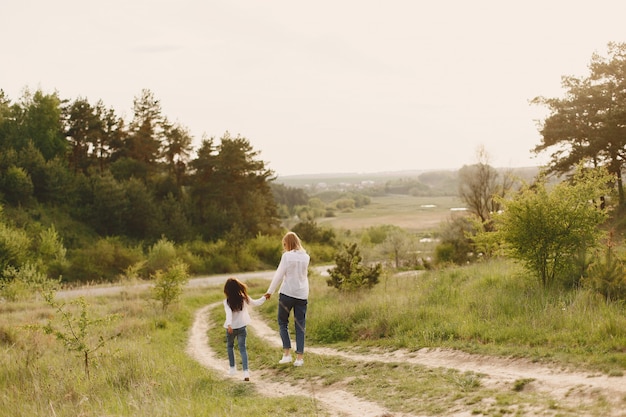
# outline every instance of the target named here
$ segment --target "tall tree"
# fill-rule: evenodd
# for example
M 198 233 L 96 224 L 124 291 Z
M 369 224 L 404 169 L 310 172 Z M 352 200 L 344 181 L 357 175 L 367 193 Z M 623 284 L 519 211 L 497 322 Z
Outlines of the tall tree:
M 179 124 L 170 125 L 165 118 L 164 125 L 164 138 L 163 155 L 168 168 L 169 174 L 173 176 L 178 187 L 183 186 L 183 179 L 186 173 L 190 156 L 193 150 L 192 145 L 193 138 L 187 129 Z
M 134 98 L 133 113 L 133 119 L 129 127 L 128 136 L 124 138 L 122 147 L 117 152 L 116 159 L 125 157 L 134 160 L 143 166 L 143 170 L 135 170 L 139 172 L 143 171 L 149 173 L 155 172 L 161 153 L 163 138 L 163 119 L 161 106 L 159 101 L 150 90 L 144 89 L 139 97 Z
M 278 210 L 269 183 L 274 179 L 272 171 L 267 169 L 264 162 L 257 159 L 259 152 L 254 150 L 248 140 L 239 136 L 233 138 L 227 131 L 216 146 L 213 139 L 204 139 L 196 157 L 191 163 L 194 172 L 191 183 L 191 192 L 197 218 L 205 227 L 205 236 L 212 239 L 220 237 L 235 227 L 240 227 L 247 236 L 253 236 L 260 232 L 269 232 L 278 226 Z
M 569 76 L 562 78 L 562 87 L 567 91 L 564 98 L 553 98 L 537 97 L 532 102 L 549 107 L 550 113 L 541 126 L 542 143 L 533 148 L 537 154 L 549 149 L 553 151 L 548 171 L 559 174 L 569 172 L 577 163 L 584 162 L 596 166 L 605 166 L 615 177 L 620 204 L 624 204 L 624 194 L 621 175 L 626 161 L 626 43 L 608 43 L 608 58 L 594 53 L 589 67 L 591 72 L 587 78 L 580 78 Z
M 29 91 L 25 92 L 20 103 L 12 107 L 11 122 L 14 125 L 9 127 L 6 139 L 8 144 L 17 150 L 24 149 L 31 141 L 47 161 L 56 157 L 65 157 L 67 145 L 63 130 L 61 101 L 56 93 L 50 94 L 44 94 L 40 89 L 33 93 Z
M 86 99 L 80 97 L 67 107 L 66 136 L 68 140 L 70 149 L 69 156 L 69 164 L 74 173 L 81 172 L 86 172 L 89 166 L 90 145 L 95 140 L 90 138 L 94 134 L 97 124 L 95 111 Z

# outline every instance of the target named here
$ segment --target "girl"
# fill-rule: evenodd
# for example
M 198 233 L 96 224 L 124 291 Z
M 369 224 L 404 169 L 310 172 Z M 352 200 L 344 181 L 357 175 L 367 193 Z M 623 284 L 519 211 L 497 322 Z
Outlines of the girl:
M 234 354 L 234 342 L 237 338 L 244 376 L 244 381 L 249 381 L 248 358 L 246 344 L 246 327 L 250 321 L 250 316 L 247 307 L 248 303 L 258 307 L 265 302 L 266 298 L 262 297 L 256 300 L 251 299 L 247 292 L 247 286 L 235 278 L 228 278 L 224 286 L 224 293 L 226 297 L 223 303 L 226 315 L 226 319 L 224 325 L 226 329 L 227 347 L 230 369 L 230 375 L 236 374 L 236 370 Z

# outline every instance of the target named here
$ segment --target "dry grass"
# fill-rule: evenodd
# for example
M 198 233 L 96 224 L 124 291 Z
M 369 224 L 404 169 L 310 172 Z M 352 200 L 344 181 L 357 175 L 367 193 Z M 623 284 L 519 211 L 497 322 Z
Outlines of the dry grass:
M 464 207 L 459 198 L 447 196 L 441 197 L 416 197 L 404 195 L 393 195 L 391 196 L 373 197 L 370 204 L 364 207 L 350 211 L 336 213 L 336 217 L 320 219 L 317 223 L 338 229 L 355 230 L 363 229 L 368 227 L 386 225 L 394 225 L 413 233 L 434 231 L 439 225 L 450 217 L 452 208 Z

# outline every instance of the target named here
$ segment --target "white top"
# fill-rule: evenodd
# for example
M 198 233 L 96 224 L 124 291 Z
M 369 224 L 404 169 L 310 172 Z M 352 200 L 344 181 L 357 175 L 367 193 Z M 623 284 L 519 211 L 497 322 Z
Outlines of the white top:
M 249 324 L 250 320 L 250 316 L 247 308 L 248 304 L 255 306 L 260 306 L 265 302 L 266 298 L 264 296 L 256 300 L 254 300 L 249 297 L 248 298 L 249 303 L 243 302 L 242 310 L 238 311 L 232 311 L 226 299 L 223 302 L 226 315 L 226 319 L 224 324 L 224 328 L 228 328 L 229 324 L 233 329 L 238 329 L 243 327 Z
M 283 253 L 279 264 L 269 287 L 267 293 L 273 294 L 280 283 L 282 283 L 278 292 L 294 298 L 305 300 L 308 299 L 309 290 L 308 273 L 308 268 L 310 257 L 304 250 L 291 250 Z

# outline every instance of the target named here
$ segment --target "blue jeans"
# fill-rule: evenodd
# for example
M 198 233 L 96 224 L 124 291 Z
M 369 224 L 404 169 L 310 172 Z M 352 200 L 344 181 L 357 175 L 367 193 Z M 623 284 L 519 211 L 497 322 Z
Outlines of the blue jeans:
M 232 334 L 230 334 L 226 330 L 227 346 L 227 350 L 230 368 L 235 367 L 234 346 L 234 342 L 237 338 L 239 350 L 242 362 L 242 367 L 244 371 L 248 371 L 248 358 L 246 346 L 246 337 L 247 335 L 246 326 L 237 329 L 233 329 Z
M 306 322 L 307 300 L 299 299 L 288 296 L 281 293 L 279 297 L 278 320 L 283 349 L 291 349 L 291 342 L 288 325 L 289 325 L 289 316 L 292 309 L 294 314 L 296 341 L 296 354 L 303 354 L 304 352 L 305 326 Z

